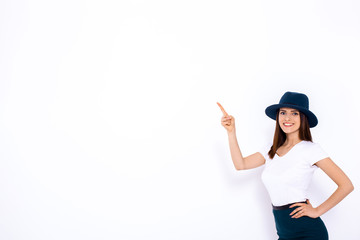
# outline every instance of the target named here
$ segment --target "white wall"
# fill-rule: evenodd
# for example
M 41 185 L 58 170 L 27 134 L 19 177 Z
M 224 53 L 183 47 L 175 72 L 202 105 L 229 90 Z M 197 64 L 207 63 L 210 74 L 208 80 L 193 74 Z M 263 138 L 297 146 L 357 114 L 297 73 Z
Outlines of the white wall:
M 360 239 L 357 219 L 360 213 L 358 192 L 360 159 L 358 153 L 360 126 L 359 92 L 360 40 L 360 1 L 199 1 L 108 1 L 64 0 L 60 1 L 34 0 L 29 1 L 3 0 L 0 6 L 0 239 L 32 240 L 65 239 L 154 239 L 158 240 L 239 239 L 276 240 L 275 227 L 269 197 L 260 179 L 263 167 L 241 172 L 234 169 L 230 156 L 226 132 L 220 123 L 222 114 L 215 102 L 220 102 L 235 119 L 239 143 L 244 156 L 257 151 L 267 142 L 271 141 L 275 122 L 263 114 L 266 107 L 277 102 L 285 91 L 305 92 L 310 98 L 310 109 L 319 117 L 319 125 L 311 131 L 314 137 L 353 181 L 356 189 L 339 204 L 322 216 L 332 240 L 351 240 Z M 316 206 L 326 200 L 337 187 L 319 168 L 311 185 L 312 203 Z

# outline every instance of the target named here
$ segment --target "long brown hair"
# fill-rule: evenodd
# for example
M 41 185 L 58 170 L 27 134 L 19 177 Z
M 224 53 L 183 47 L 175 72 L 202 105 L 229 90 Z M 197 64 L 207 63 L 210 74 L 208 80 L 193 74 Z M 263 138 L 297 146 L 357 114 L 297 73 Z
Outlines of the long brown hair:
M 276 125 L 275 132 L 273 140 L 273 144 L 268 153 L 270 159 L 273 159 L 278 148 L 283 145 L 286 139 L 286 135 L 281 128 L 279 124 L 278 115 L 279 117 L 279 110 L 277 111 L 276 120 Z M 299 136 L 300 140 L 311 141 L 312 143 L 312 138 L 308 121 L 306 115 L 299 111 L 300 113 L 300 121 Z

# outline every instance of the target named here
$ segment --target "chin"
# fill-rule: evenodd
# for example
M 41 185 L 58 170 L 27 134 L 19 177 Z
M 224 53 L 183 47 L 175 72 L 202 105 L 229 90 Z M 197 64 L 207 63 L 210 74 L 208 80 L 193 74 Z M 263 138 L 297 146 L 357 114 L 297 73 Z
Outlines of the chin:
M 292 133 L 300 130 L 299 129 L 299 128 L 295 130 L 293 129 L 288 129 L 284 128 L 286 129 L 282 128 L 283 132 L 286 133 Z

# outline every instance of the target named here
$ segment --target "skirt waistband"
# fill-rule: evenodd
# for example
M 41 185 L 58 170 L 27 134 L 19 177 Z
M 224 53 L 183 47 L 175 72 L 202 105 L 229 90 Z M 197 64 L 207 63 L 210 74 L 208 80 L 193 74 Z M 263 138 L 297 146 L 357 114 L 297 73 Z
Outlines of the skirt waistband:
M 306 201 L 302 201 L 304 202 L 296 202 L 280 206 L 276 206 L 272 205 L 273 209 L 276 210 L 282 210 L 287 209 L 292 205 L 296 203 L 306 203 Z

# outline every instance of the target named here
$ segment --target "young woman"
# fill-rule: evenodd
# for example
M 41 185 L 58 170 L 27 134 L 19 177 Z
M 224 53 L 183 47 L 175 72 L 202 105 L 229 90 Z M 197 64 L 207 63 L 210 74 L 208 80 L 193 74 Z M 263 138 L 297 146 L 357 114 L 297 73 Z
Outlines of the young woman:
M 269 150 L 257 152 L 244 158 L 237 143 L 235 129 L 235 120 L 233 116 L 227 114 L 223 107 L 217 102 L 223 113 L 221 124 L 227 130 L 232 160 L 236 169 L 241 170 L 255 168 L 265 164 L 264 170 L 261 176 L 263 182 L 269 194 L 273 207 L 273 213 L 279 240 L 328 240 L 328 232 L 320 216 L 336 205 L 350 193 L 354 188 L 350 180 L 346 175 L 330 158 L 318 143 L 313 143 L 310 129 L 318 124 L 317 116 L 309 110 L 309 100 L 305 94 L 294 92 L 286 92 L 281 98 L 279 103 L 266 107 L 265 114 L 276 121 L 276 127 L 272 145 Z M 338 186 L 337 190 L 322 204 L 314 208 L 308 200 L 307 189 L 315 169 L 321 168 Z

